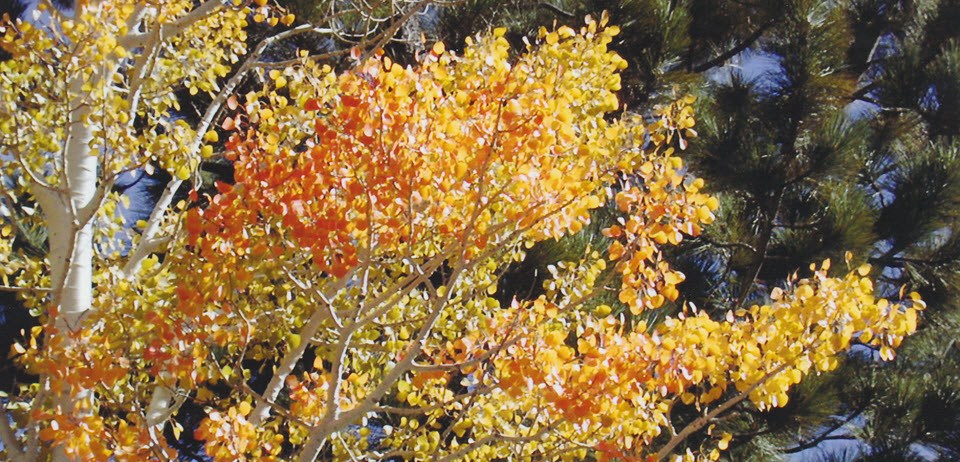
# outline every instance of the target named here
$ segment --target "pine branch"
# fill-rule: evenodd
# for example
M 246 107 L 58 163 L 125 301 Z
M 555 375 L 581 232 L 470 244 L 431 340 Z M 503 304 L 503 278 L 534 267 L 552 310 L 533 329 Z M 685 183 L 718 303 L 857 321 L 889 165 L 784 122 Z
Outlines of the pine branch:
M 737 241 L 733 242 L 718 241 L 710 238 L 705 234 L 697 237 L 710 245 L 721 248 L 742 248 L 749 251 L 753 253 L 758 253 L 757 248 L 747 243 Z
M 698 73 L 706 71 L 715 67 L 723 65 L 726 61 L 750 47 L 768 30 L 776 23 L 773 18 L 762 25 L 755 31 L 733 47 L 710 60 L 694 67 L 691 70 Z
M 772 238 L 776 217 L 779 215 L 785 188 L 782 188 L 777 191 L 773 201 L 775 205 L 772 210 L 766 214 L 760 236 L 761 241 L 757 247 L 754 264 L 748 273 L 749 278 L 744 280 L 737 299 L 733 306 L 738 309 L 743 305 L 749 295 L 750 291 L 759 275 L 766 257 L 770 242 Z
M 559 7 L 548 2 L 539 2 L 537 6 L 554 12 L 562 16 L 569 18 L 575 18 L 576 16 L 572 13 L 564 10 Z
M 788 449 L 782 452 L 790 454 L 793 453 L 800 452 L 804 450 L 816 447 L 819 443 L 832 440 L 856 440 L 857 437 L 850 435 L 832 435 L 828 436 L 823 436 L 819 437 L 814 441 Z
M 791 454 L 815 447 L 822 442 L 832 440 L 851 440 L 857 438 L 852 435 L 830 435 L 849 423 L 863 413 L 863 408 L 857 410 L 846 418 L 837 422 L 812 440 L 804 441 L 792 448 L 783 449 L 782 452 L 786 454 Z

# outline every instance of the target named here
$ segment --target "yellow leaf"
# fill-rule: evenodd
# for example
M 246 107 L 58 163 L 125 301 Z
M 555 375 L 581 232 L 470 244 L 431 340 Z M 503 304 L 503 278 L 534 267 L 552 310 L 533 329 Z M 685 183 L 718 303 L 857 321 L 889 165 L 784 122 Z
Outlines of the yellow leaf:
M 10 351 L 7 358 L 10 358 L 21 355 L 26 353 L 27 350 L 18 342 L 14 342 L 10 347 Z
M 917 310 L 910 308 L 912 309 L 907 309 L 905 313 L 907 322 L 907 332 L 910 333 L 915 332 L 917 328 Z
M 726 450 L 729 446 L 729 444 L 732 439 L 732 434 L 725 431 L 722 435 L 721 439 L 718 443 L 718 448 L 721 450 Z
M 185 181 L 189 179 L 191 174 L 189 167 L 186 165 L 181 165 L 176 168 L 175 174 L 176 178 L 182 181 Z
M 301 335 L 293 333 L 289 333 L 287 336 L 287 342 L 290 348 L 294 349 L 298 348 L 301 342 Z
M 242 416 L 246 416 L 252 411 L 252 407 L 250 403 L 246 401 L 244 401 L 239 403 L 238 407 L 238 411 Z
M 775 287 L 771 292 L 770 298 L 775 301 L 780 300 L 783 296 L 783 291 L 780 287 Z

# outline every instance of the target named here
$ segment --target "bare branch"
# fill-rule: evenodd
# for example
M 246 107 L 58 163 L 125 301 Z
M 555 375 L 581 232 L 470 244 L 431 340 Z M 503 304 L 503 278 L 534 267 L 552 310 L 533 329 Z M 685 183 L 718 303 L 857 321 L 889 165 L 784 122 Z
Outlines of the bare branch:
M 755 31 L 728 50 L 713 58 L 692 68 L 693 72 L 703 72 L 713 68 L 724 64 L 725 62 L 751 46 L 769 29 L 775 24 L 775 20 L 771 19 L 762 25 Z
M 791 454 L 815 447 L 823 441 L 845 439 L 855 439 L 850 435 L 832 435 L 832 433 L 838 430 L 846 425 L 863 413 L 864 409 L 858 409 L 845 418 L 839 420 L 822 432 L 818 436 L 806 441 L 801 440 L 799 444 L 791 448 L 785 448 L 780 451 L 786 454 Z
M 575 18 L 576 16 L 572 13 L 562 9 L 558 6 L 546 1 L 542 1 L 537 4 L 537 6 L 554 12 L 555 13 L 568 18 Z
M 420 0 L 399 18 L 392 23 L 389 27 L 380 34 L 378 39 L 373 44 L 362 56 L 359 61 L 364 62 L 372 56 L 374 52 L 387 44 L 394 36 L 397 32 L 413 15 L 418 13 L 426 6 L 432 2 L 432 0 Z
M 0 291 L 7 292 L 21 293 L 26 292 L 34 292 L 49 293 L 53 290 L 49 288 L 37 287 L 16 287 L 12 286 L 0 285 Z

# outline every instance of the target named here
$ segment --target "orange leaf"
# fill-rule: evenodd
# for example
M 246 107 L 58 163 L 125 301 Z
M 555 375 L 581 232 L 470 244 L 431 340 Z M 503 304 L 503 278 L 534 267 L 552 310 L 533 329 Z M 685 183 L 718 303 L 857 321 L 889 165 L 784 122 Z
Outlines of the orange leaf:
M 321 107 L 319 101 L 316 99 L 310 99 L 304 104 L 304 109 L 310 111 L 316 111 L 320 109 Z

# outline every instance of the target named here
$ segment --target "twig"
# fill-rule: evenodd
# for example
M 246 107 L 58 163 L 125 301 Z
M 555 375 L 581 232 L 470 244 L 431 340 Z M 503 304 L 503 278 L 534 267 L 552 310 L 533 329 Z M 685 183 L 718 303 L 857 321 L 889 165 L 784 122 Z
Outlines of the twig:
M 53 291 L 52 289 L 43 287 L 17 287 L 2 285 L 0 285 L 0 291 L 7 292 L 21 293 L 24 292 L 36 292 L 49 293 Z
M 805 442 L 801 440 L 800 444 L 792 448 L 784 449 L 781 451 L 788 454 L 799 452 L 817 445 L 821 442 L 830 439 L 842 439 L 835 437 L 831 437 L 830 434 L 846 425 L 863 413 L 865 409 L 859 408 L 844 419 L 837 421 L 817 437 Z
M 381 33 L 378 39 L 361 57 L 359 61 L 362 63 L 368 60 L 377 50 L 381 48 L 389 42 L 400 28 L 404 24 L 415 14 L 419 12 L 423 7 L 432 2 L 432 0 L 420 0 L 405 13 L 391 24 L 388 28 Z
M 548 2 L 539 2 L 537 6 L 554 12 L 562 16 L 569 18 L 575 18 L 576 16 L 571 12 L 566 11 L 560 8 L 560 7 Z

